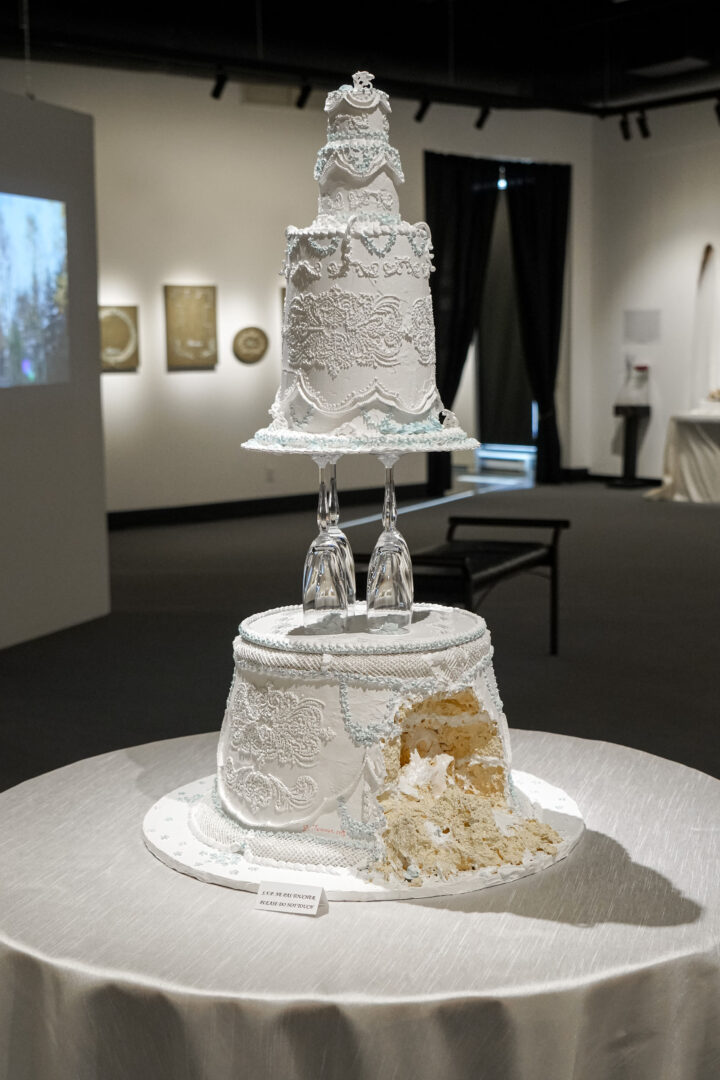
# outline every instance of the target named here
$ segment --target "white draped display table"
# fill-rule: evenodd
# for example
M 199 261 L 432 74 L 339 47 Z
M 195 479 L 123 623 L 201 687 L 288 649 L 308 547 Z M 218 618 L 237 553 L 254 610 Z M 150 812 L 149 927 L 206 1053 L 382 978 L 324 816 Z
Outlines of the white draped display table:
M 716 414 L 701 414 L 689 413 L 671 417 L 669 421 L 664 454 L 662 486 L 646 493 L 646 497 L 652 499 L 664 499 L 685 502 L 711 502 L 720 503 L 720 411 Z
M 37 778 L 0 795 L 0 1077 L 4 1080 L 251 1080 L 418 1080 L 716 1080 L 720 1073 L 720 781 L 677 764 L 618 746 L 541 733 L 515 731 L 514 764 L 566 790 L 582 809 L 588 831 L 569 858 L 534 877 L 467 895 L 377 903 L 334 903 L 316 918 L 254 910 L 255 895 L 206 884 L 168 869 L 145 849 L 140 828 L 145 812 L 163 793 L 212 770 L 218 734 L 196 736 L 109 753 Z

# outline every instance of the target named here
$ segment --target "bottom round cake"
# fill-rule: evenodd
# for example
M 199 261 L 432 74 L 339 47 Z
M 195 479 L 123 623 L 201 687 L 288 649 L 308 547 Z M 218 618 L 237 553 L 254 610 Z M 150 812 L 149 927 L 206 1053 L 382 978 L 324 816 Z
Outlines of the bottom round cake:
M 261 881 L 320 880 L 329 898 L 366 899 L 465 891 L 508 880 L 541 869 L 567 854 L 583 830 L 578 810 L 565 795 L 535 779 L 511 771 L 508 728 L 494 678 L 489 634 L 483 620 L 474 613 L 435 605 L 417 605 L 407 633 L 370 633 L 362 606 L 341 635 L 304 629 L 300 607 L 276 609 L 244 620 L 234 646 L 235 671 L 219 740 L 217 773 L 166 796 L 147 816 L 144 835 L 151 850 L 168 864 L 200 878 L 251 889 Z

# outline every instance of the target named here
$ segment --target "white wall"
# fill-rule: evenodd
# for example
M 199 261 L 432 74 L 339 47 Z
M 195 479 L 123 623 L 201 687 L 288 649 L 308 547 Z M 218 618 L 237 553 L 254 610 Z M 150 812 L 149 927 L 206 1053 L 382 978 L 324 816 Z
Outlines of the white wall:
M 239 444 L 266 421 L 280 371 L 280 272 L 286 224 L 308 225 L 316 211 L 317 189 L 312 174 L 316 152 L 326 136 L 320 94 L 304 109 L 242 104 L 239 87 L 229 84 L 220 102 L 210 99 L 210 83 L 196 79 L 34 63 L 34 90 L 39 97 L 93 113 L 96 123 L 100 303 L 139 305 L 141 367 L 137 374 L 109 373 L 102 377 L 109 510 L 194 504 L 311 491 L 315 483 L 314 466 L 307 460 L 248 455 Z M 422 124 L 414 123 L 415 102 L 393 102 L 391 141 L 400 151 L 407 180 L 400 198 L 404 216 L 413 222 L 424 217 L 423 150 L 572 163 L 573 199 L 569 264 L 569 365 L 559 394 L 561 422 L 570 413 L 573 425 L 563 422 L 564 464 L 583 467 L 589 463 L 590 306 L 592 163 L 592 120 L 558 113 L 493 113 L 481 133 L 474 128 L 475 112 L 466 108 L 433 105 Z M 163 284 L 217 284 L 220 358 L 215 372 L 166 372 Z M 269 354 L 256 366 L 241 366 L 230 352 L 234 333 L 244 325 L 260 325 L 270 336 Z M 341 487 L 380 484 L 383 471 L 375 461 L 343 459 L 338 470 Z M 424 479 L 425 457 L 405 456 L 397 469 L 400 483 Z M 9 61 L 0 73 L 0 84 L 17 91 L 23 87 L 22 65 Z
M 660 477 L 668 416 L 690 407 L 691 370 L 690 366 L 697 281 L 705 243 L 720 246 L 720 134 L 712 101 L 649 112 L 652 137 L 642 141 L 636 131 L 631 142 L 622 141 L 616 119 L 596 123 L 596 174 L 594 219 L 593 406 L 595 417 L 591 463 L 596 473 L 621 473 L 621 446 L 611 408 L 624 376 L 623 355 L 639 351 L 623 344 L 623 311 L 637 309 L 660 310 L 661 336 L 657 346 L 646 346 L 643 358 L 652 364 L 650 379 L 652 414 L 639 454 L 638 472 L 641 476 Z
M 94 304 L 97 289 L 92 118 L 0 92 L 0 191 L 63 201 L 67 211 L 70 377 L 66 383 L 0 388 L 0 648 L 108 613 L 109 605 L 103 454 L 98 367 L 98 330 Z

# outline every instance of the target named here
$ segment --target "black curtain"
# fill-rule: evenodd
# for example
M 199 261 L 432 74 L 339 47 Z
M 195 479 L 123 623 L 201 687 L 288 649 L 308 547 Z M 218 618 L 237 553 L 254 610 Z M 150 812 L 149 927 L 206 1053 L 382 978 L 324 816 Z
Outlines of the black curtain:
M 558 483 L 561 478 L 559 441 L 554 400 L 561 329 L 566 243 L 569 213 L 571 166 L 512 162 L 504 162 L 507 185 L 507 195 L 524 354 L 534 399 L 537 403 L 539 416 L 537 443 L 537 482 L 542 483 Z
M 436 329 L 437 384 L 444 406 L 451 408 L 458 388 L 467 354 L 477 323 L 489 253 L 497 198 L 498 164 L 493 161 L 425 152 L 425 188 L 427 221 L 432 234 L 436 269 L 430 278 Z M 428 489 L 431 494 L 442 494 L 451 484 L 451 455 L 447 453 L 431 453 L 428 462 Z
M 532 415 L 533 394 L 524 357 L 507 202 L 502 193 L 498 199 L 477 335 L 476 368 L 476 411 L 479 429 L 475 432 L 483 443 L 531 446 L 534 442 Z

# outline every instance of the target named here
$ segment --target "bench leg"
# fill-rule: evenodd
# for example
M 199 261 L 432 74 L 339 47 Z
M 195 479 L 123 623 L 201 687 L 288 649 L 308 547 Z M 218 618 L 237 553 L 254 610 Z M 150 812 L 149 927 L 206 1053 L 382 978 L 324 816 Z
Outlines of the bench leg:
M 558 655 L 558 561 L 557 548 L 553 549 L 550 570 L 550 655 Z

